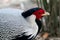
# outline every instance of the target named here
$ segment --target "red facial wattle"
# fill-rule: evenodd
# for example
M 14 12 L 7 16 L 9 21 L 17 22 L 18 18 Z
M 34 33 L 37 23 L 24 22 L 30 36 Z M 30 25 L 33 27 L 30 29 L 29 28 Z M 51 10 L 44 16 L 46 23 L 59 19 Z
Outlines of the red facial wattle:
M 42 14 L 44 14 L 46 12 L 42 9 L 40 9 L 38 10 L 33 13 L 36 17 L 38 19 L 42 18 Z

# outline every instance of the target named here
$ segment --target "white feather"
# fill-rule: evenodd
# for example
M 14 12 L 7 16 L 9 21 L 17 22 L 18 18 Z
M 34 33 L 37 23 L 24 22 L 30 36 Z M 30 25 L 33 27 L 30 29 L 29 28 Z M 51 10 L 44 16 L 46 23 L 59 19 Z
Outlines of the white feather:
M 30 38 L 33 36 L 36 36 L 38 29 L 38 28 L 35 22 L 35 17 L 36 16 L 32 15 L 26 19 L 24 19 L 21 15 L 21 14 L 23 11 L 24 10 L 10 8 L 3 8 L 5 9 L 0 9 L 0 36 L 1 34 L 0 40 L 4 40 L 9 39 L 7 40 L 11 39 L 11 37 L 18 35 L 19 35 L 23 36 L 21 34 L 24 32 L 28 32 L 24 34 L 27 36 L 30 35 L 32 36 L 28 37 Z M 29 20 L 28 21 L 28 19 L 29 19 Z M 31 34 L 32 34 L 32 35 L 31 35 Z

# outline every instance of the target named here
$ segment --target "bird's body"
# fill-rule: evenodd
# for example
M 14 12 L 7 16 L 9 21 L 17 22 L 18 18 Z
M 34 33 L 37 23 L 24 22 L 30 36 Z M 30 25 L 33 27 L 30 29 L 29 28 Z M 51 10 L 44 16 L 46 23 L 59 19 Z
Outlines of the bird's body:
M 36 36 L 37 33 L 38 27 L 37 27 L 36 23 L 34 23 L 35 21 L 34 20 L 35 20 L 34 15 L 32 15 L 30 16 L 31 18 L 29 18 L 29 20 L 26 20 L 25 18 L 23 18 L 21 14 L 23 11 L 17 9 L 12 9 L 12 8 L 5 8 L 5 9 L 0 9 L 0 29 L 1 31 L 0 31 L 0 35 L 1 35 L 0 39 L 2 39 L 2 40 L 10 39 L 10 37 L 13 37 L 13 36 L 18 36 L 18 35 L 21 35 L 19 37 L 24 35 L 24 36 L 29 36 L 28 39 L 32 38 L 35 35 Z M 32 35 L 32 34 L 34 34 Z M 33 17 L 32 16 L 33 16 Z M 28 18 L 27 18 L 28 19 Z M 34 18 L 34 19 L 33 18 Z M 33 19 L 33 20 L 32 19 Z M 29 20 L 30 20 L 30 21 Z M 32 20 L 32 21 L 31 20 Z M 35 26 L 36 26 L 36 27 Z M 34 29 L 34 30 L 33 30 Z M 30 36 L 29 35 L 30 35 Z M 25 39 L 24 40 L 25 40 Z
M 36 17 L 37 17 L 36 13 L 34 13 L 33 9 L 34 10 L 36 11 L 34 7 L 31 11 L 29 10 L 25 12 L 22 11 L 24 10 L 10 8 L 2 8 L 4 9 L 0 9 L 0 40 L 33 40 L 33 37 L 34 39 L 38 32 L 38 27 L 35 21 Z M 39 15 L 38 13 L 38 17 L 40 17 Z M 33 12 L 34 14 L 32 14 Z M 37 9 L 38 9 L 38 8 L 37 7 Z M 28 15 L 28 13 L 29 13 L 29 14 Z M 35 15 L 36 15 L 36 16 L 35 17 Z M 38 19 L 39 19 L 40 18 L 38 18 Z

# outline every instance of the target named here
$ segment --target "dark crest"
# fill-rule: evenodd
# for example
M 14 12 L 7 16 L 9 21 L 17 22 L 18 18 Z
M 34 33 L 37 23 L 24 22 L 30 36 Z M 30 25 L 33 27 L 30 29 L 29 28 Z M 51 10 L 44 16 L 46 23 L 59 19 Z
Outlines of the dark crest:
M 25 19 L 26 18 L 31 15 L 32 15 L 33 11 L 34 13 L 35 11 L 41 9 L 37 7 L 35 8 L 33 8 L 26 11 L 22 13 L 22 15 Z

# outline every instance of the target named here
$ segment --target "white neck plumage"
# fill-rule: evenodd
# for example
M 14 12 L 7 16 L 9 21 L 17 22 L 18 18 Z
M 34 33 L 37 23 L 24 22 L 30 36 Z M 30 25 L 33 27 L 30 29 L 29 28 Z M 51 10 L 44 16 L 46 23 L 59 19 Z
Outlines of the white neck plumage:
M 26 18 L 27 22 L 29 22 L 32 26 L 32 24 L 37 25 L 35 23 L 35 19 L 36 19 L 35 15 L 32 15 Z
M 36 35 L 38 31 L 38 27 L 35 21 L 36 17 L 35 15 L 32 15 L 26 18 L 26 19 L 28 23 L 32 26 L 34 32 L 32 33 L 35 35 Z

